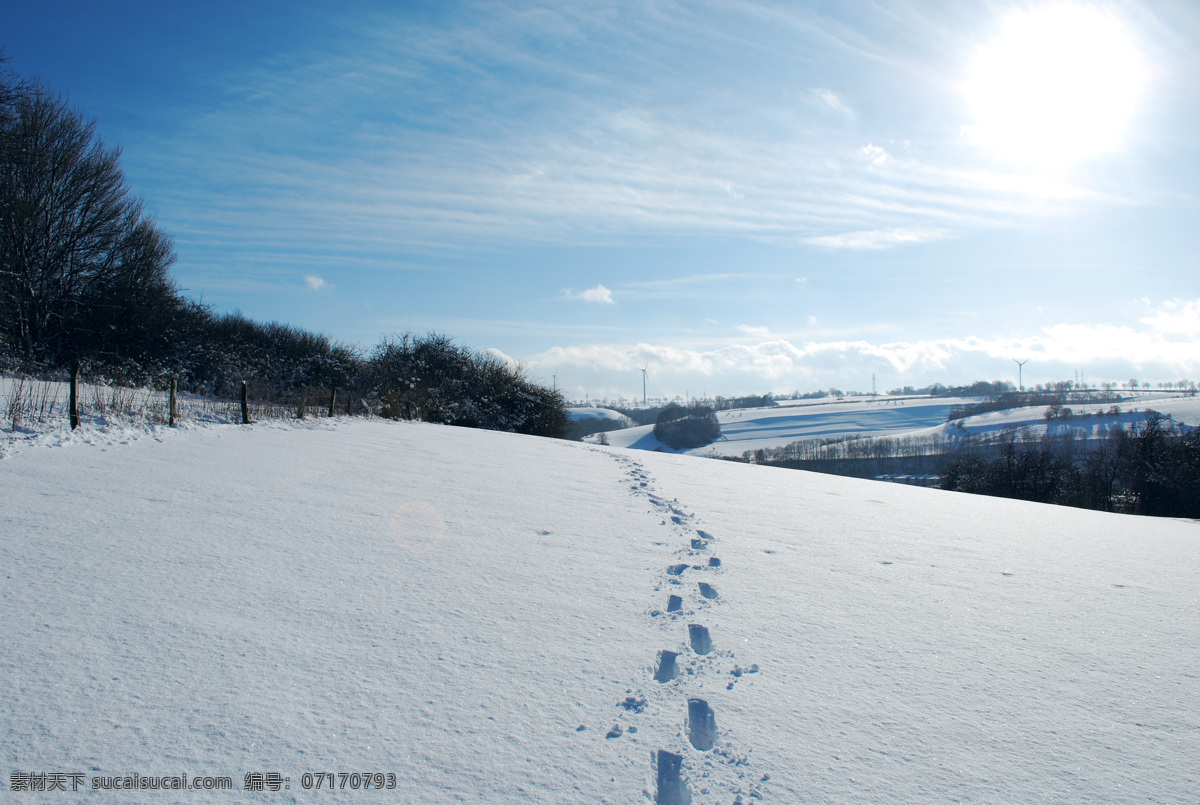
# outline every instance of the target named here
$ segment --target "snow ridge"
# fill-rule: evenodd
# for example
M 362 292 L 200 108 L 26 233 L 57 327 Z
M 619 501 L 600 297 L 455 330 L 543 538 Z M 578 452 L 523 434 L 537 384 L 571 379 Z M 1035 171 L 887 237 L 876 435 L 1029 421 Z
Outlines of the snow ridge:
M 749 751 L 742 748 L 739 738 L 719 725 L 717 711 L 721 704 L 720 696 L 733 696 L 736 683 L 747 674 L 759 673 L 757 663 L 748 670 L 734 663 L 735 653 L 722 645 L 705 623 L 714 607 L 723 606 L 717 584 L 725 572 L 720 559 L 711 553 L 716 537 L 696 526 L 696 517 L 675 498 L 668 499 L 660 492 L 645 465 L 625 455 L 609 454 L 623 467 L 630 495 L 650 503 L 649 513 L 660 520 L 659 527 L 668 533 L 659 544 L 671 549 L 674 561 L 662 568 L 649 595 L 654 603 L 647 613 L 650 627 L 658 631 L 664 644 L 645 673 L 627 689 L 627 697 L 616 705 L 625 725 L 615 722 L 605 737 L 612 739 L 636 735 L 652 723 L 673 728 L 668 746 L 655 748 L 650 755 L 654 793 L 645 792 L 646 800 L 657 805 L 686 805 L 693 802 L 743 802 L 762 799 L 768 775 L 753 771 Z

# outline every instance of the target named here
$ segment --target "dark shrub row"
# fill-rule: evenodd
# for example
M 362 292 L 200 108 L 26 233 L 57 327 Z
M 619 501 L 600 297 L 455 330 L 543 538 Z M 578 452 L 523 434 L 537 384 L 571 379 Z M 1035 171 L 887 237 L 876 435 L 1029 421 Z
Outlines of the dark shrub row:
M 653 432 L 659 441 L 677 450 L 689 449 L 709 444 L 721 436 L 720 427 L 712 408 L 695 403 L 685 407 L 675 404 L 669 405 L 659 413 Z

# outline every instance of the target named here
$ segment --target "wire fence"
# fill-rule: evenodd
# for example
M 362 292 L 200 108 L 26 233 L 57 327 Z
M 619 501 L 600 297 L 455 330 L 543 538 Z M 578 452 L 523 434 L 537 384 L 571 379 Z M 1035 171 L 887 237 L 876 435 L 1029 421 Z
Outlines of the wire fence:
M 70 381 L 38 379 L 22 376 L 0 377 L 0 426 L 12 432 L 44 430 L 60 426 L 70 427 Z M 77 409 L 81 424 L 99 424 L 168 425 L 171 421 L 171 395 L 169 391 L 79 381 L 77 389 Z M 175 405 L 175 422 L 242 423 L 241 400 L 208 397 L 187 393 L 178 393 Z M 330 392 L 316 392 L 295 402 L 262 401 L 248 400 L 247 409 L 250 420 L 302 419 L 311 416 L 327 416 L 328 406 L 309 404 L 309 399 L 318 400 L 329 397 Z

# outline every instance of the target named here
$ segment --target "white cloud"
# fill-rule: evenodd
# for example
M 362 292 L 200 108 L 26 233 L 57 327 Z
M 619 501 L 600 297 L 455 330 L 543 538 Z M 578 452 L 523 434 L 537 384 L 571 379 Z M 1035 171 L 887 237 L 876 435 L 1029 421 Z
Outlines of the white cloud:
M 832 235 L 809 237 L 804 242 L 814 245 L 832 249 L 873 250 L 891 248 L 896 246 L 911 245 L 940 240 L 950 237 L 951 232 L 942 228 L 892 228 L 885 229 L 854 231 Z
M 1005 338 L 975 337 L 877 343 L 864 339 L 805 341 L 766 336 L 756 343 L 732 343 L 705 348 L 663 344 L 594 344 L 553 348 L 528 360 L 530 367 L 570 368 L 604 382 L 636 373 L 648 363 L 661 393 L 679 394 L 701 382 L 726 394 L 818 387 L 870 388 L 871 373 L 879 373 L 882 384 L 964 383 L 980 379 L 1016 379 L 1015 356 L 1029 361 L 1024 370 L 1026 384 L 1070 378 L 1075 370 L 1085 368 L 1090 380 L 1117 380 L 1134 376 L 1150 380 L 1193 378 L 1200 372 L 1200 341 L 1191 335 L 1191 328 L 1200 326 L 1200 301 L 1164 304 L 1162 317 L 1149 320 L 1177 329 L 1169 335 L 1165 329 L 1141 329 L 1130 326 L 1058 324 L 1028 336 Z M 762 328 L 740 327 L 743 332 L 760 335 Z
M 873 166 L 884 166 L 893 160 L 886 150 L 879 146 L 872 144 L 868 144 L 861 149 L 862 156 Z
M 304 280 L 307 286 L 314 291 L 318 291 L 327 286 L 326 281 L 321 277 L 314 275 L 305 275 Z
M 520 366 L 520 362 L 497 348 L 491 347 L 483 349 L 483 352 L 497 359 L 508 366 L 515 368 Z
M 1172 300 L 1164 303 L 1161 309 L 1152 315 L 1140 320 L 1159 333 L 1179 335 L 1195 338 L 1200 336 L 1200 299 L 1188 301 Z
M 604 304 L 615 304 L 611 290 L 602 284 L 598 284 L 597 286 L 574 294 L 569 288 L 563 292 L 567 298 L 574 299 L 586 302 Z

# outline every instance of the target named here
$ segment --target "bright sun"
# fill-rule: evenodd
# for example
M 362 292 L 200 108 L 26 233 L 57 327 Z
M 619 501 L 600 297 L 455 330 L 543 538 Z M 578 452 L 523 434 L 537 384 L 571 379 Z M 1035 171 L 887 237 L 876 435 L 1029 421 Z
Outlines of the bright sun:
M 1086 6 L 1058 5 L 1012 14 L 994 40 L 981 49 L 970 66 L 964 88 L 974 122 L 962 129 L 971 140 L 1006 158 L 1037 165 L 1062 167 L 1118 148 L 1126 132 L 1145 77 L 1141 58 L 1121 23 L 1108 14 Z

